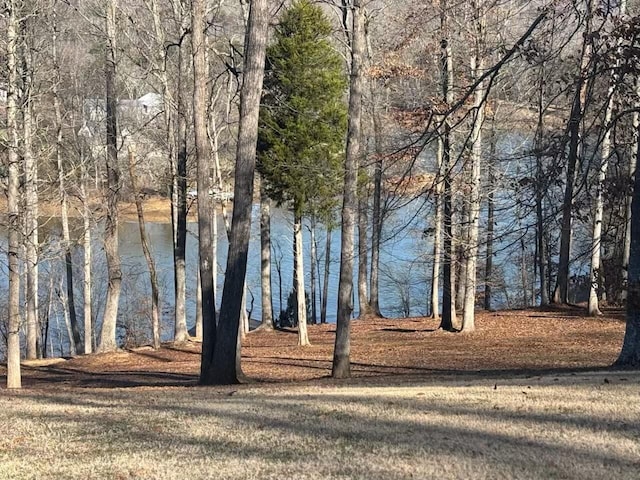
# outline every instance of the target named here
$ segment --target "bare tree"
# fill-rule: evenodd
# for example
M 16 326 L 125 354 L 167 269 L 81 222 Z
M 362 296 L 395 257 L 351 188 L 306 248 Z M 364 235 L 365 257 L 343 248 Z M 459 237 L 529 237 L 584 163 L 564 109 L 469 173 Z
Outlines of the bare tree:
M 7 91 L 7 129 L 9 137 L 8 160 L 8 188 L 7 192 L 8 206 L 8 265 L 9 273 L 7 351 L 7 388 L 14 389 L 21 388 L 20 347 L 20 283 L 19 260 L 20 243 L 19 182 L 18 134 L 17 115 L 18 72 L 17 65 L 17 37 L 18 24 L 16 4 L 15 0 L 5 0 L 3 9 L 7 20 L 7 47 L 6 51 L 8 76 Z
M 106 165 L 107 175 L 106 210 L 104 237 L 104 247 L 107 261 L 108 279 L 107 298 L 103 318 L 102 328 L 98 348 L 98 352 L 107 352 L 116 350 L 117 346 L 116 337 L 116 327 L 122 278 L 122 273 L 118 245 L 118 204 L 120 185 L 118 158 L 117 131 L 116 68 L 116 8 L 117 0 L 107 0 L 106 7 L 105 24 L 106 44 L 105 49 L 106 117 L 107 133 L 106 137 L 107 151 Z
M 33 153 L 33 106 L 32 102 L 33 88 L 33 69 L 31 24 L 32 20 L 28 15 L 21 21 L 22 31 L 22 100 L 21 104 L 22 120 L 22 153 L 24 165 L 24 180 L 25 198 L 24 211 L 26 280 L 26 356 L 29 360 L 37 358 L 38 346 L 38 274 L 39 266 L 38 189 L 38 165 Z
M 462 332 L 471 332 L 475 330 L 475 306 L 477 265 L 478 255 L 478 237 L 480 210 L 480 183 L 482 152 L 483 143 L 482 138 L 482 130 L 484 121 L 487 90 L 485 82 L 480 79 L 485 67 L 484 50 L 485 46 L 486 14 L 484 0 L 472 0 L 474 23 L 474 51 L 471 57 L 471 70 L 474 83 L 477 83 L 474 95 L 474 115 L 473 130 L 471 136 L 471 175 L 470 184 L 468 244 L 466 260 L 466 270 L 464 308 L 462 327 Z
M 353 290 L 354 236 L 357 208 L 357 176 L 360 152 L 363 81 L 363 73 L 362 68 L 365 49 L 364 26 L 364 14 L 362 5 L 360 0 L 353 0 L 351 11 L 352 15 L 351 70 L 349 105 L 348 116 L 349 114 L 344 181 L 344 190 L 342 212 L 342 228 L 340 269 L 338 295 L 337 324 L 333 360 L 332 377 L 337 378 L 345 378 L 350 377 L 350 337 L 351 317 L 353 310 L 352 296 Z
M 588 87 L 589 69 L 592 59 L 592 44 L 593 0 L 587 0 L 585 4 L 585 24 L 584 37 L 580 57 L 580 71 L 575 86 L 575 90 L 567 129 L 569 138 L 569 144 L 567 157 L 566 181 L 562 211 L 561 244 L 556 287 L 554 291 L 553 303 L 568 304 L 568 296 L 572 231 L 574 208 L 574 193 L 577 174 L 579 167 L 581 140 L 580 136 L 582 120 L 585 113 L 585 104 Z
M 152 333 L 152 342 L 154 350 L 160 348 L 160 297 L 156 265 L 153 257 L 146 229 L 146 224 L 144 216 L 143 199 L 137 185 L 135 167 L 136 160 L 135 149 L 133 145 L 129 145 L 128 157 L 128 161 L 132 194 L 133 194 L 137 213 L 141 244 L 144 256 L 148 266 L 152 297 L 151 319 Z
M 443 276 L 443 300 L 440 328 L 447 331 L 453 331 L 457 325 L 455 305 L 455 276 L 453 238 L 453 195 L 452 188 L 453 164 L 451 156 L 451 134 L 452 128 L 450 119 L 445 119 L 442 132 L 443 152 L 442 169 L 444 177 L 443 211 L 444 241 Z M 453 61 L 451 41 L 449 33 L 449 6 L 447 0 L 441 0 L 441 30 L 442 34 L 441 47 L 441 81 L 443 102 L 450 108 L 453 103 Z

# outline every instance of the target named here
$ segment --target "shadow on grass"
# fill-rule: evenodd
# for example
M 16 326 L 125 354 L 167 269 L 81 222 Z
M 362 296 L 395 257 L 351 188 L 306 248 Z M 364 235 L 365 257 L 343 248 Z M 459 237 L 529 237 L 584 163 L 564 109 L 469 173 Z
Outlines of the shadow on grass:
M 232 397 L 209 388 L 184 391 L 127 391 L 60 393 L 56 392 L 20 393 L 19 397 L 45 407 L 32 420 L 39 424 L 60 424 L 74 430 L 74 435 L 97 443 L 96 456 L 102 443 L 123 452 L 137 451 L 143 457 L 146 451 L 163 452 L 163 459 L 188 451 L 195 462 L 210 462 L 220 476 L 225 477 L 225 461 L 232 458 L 255 461 L 268 466 L 279 465 L 285 477 L 290 467 L 313 466 L 309 479 L 330 477 L 381 479 L 430 478 L 434 473 L 444 478 L 637 478 L 640 459 L 615 447 L 620 438 L 640 441 L 640 422 L 597 417 L 573 405 L 570 413 L 558 406 L 550 411 L 533 407 L 517 411 L 515 406 L 498 410 L 492 401 L 485 404 L 463 400 L 413 397 L 382 397 L 365 392 L 359 395 L 338 392 L 283 395 L 267 391 L 244 395 L 242 391 Z M 581 434 L 605 436 L 604 446 L 593 447 L 582 441 Z M 80 406 L 90 408 L 62 413 L 49 411 L 47 405 Z M 205 431 L 191 430 L 185 423 L 206 426 Z M 546 392 L 561 397 L 568 391 Z M 640 373 L 636 371 L 631 380 L 637 384 Z M 563 385 L 571 384 L 570 379 L 563 378 Z M 573 437 L 568 436 L 568 428 L 574 429 Z

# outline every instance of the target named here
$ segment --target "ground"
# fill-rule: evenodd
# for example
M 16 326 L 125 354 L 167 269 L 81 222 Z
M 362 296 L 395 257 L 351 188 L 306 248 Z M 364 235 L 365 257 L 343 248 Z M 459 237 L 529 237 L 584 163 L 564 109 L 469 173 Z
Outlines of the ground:
M 420 478 L 637 478 L 640 470 L 640 372 L 610 370 L 622 343 L 624 323 L 618 311 L 596 319 L 582 317 L 579 309 L 479 313 L 477 333 L 465 335 L 438 332 L 436 321 L 419 318 L 406 320 L 374 319 L 354 321 L 352 352 L 354 379 L 340 382 L 329 379 L 334 325 L 310 326 L 311 348 L 296 347 L 296 332 L 250 333 L 243 349 L 243 370 L 254 381 L 244 386 L 196 387 L 200 344 L 168 345 L 159 352 L 146 348 L 112 354 L 24 363 L 24 390 L 0 393 L 0 479 L 52 478 L 238 478 L 399 479 Z

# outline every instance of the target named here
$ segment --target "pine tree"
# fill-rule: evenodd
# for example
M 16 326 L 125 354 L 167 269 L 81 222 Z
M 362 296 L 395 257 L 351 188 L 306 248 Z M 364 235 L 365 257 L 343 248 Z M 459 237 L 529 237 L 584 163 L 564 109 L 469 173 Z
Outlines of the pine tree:
M 275 30 L 275 41 L 268 49 L 263 98 L 260 116 L 258 150 L 258 169 L 267 183 L 267 194 L 280 203 L 291 202 L 294 215 L 295 273 L 298 304 L 299 344 L 307 344 L 302 260 L 301 223 L 302 216 L 311 210 L 315 213 L 330 209 L 339 193 L 347 119 L 344 98 L 347 84 L 342 59 L 330 42 L 331 25 L 320 7 L 313 5 L 307 0 L 299 0 L 286 10 Z

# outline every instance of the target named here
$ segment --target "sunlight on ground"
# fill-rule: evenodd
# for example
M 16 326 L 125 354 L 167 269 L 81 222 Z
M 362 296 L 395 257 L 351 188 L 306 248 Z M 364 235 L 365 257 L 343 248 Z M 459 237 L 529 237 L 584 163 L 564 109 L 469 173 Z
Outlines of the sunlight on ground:
M 35 390 L 0 392 L 0 479 L 57 478 L 181 478 L 197 479 L 212 478 L 299 478 L 367 479 L 442 478 L 637 478 L 640 470 L 640 372 L 601 372 L 594 374 L 460 380 L 391 380 L 389 384 L 338 386 L 320 383 L 316 386 L 247 386 L 232 388 L 162 388 Z

